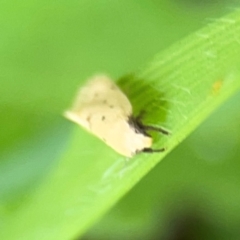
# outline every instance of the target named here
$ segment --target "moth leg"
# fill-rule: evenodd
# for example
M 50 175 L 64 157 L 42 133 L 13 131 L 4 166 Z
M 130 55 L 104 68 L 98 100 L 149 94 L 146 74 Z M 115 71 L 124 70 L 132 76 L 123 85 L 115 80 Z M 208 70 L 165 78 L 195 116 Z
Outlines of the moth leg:
M 148 125 L 144 125 L 141 120 L 143 116 L 145 113 L 145 112 L 143 109 L 139 114 L 134 120 L 136 125 L 146 133 L 146 131 L 150 130 L 151 131 L 156 131 L 166 135 L 167 135 L 171 134 L 166 130 L 160 127 L 157 127 Z
M 164 148 L 156 149 L 149 148 L 145 148 L 141 151 L 143 152 L 150 153 L 159 152 L 163 152 L 167 149 Z
M 150 130 L 160 132 L 163 134 L 168 135 L 170 134 L 168 131 L 159 127 L 150 126 L 148 125 L 143 125 L 142 123 L 141 127 L 146 131 Z

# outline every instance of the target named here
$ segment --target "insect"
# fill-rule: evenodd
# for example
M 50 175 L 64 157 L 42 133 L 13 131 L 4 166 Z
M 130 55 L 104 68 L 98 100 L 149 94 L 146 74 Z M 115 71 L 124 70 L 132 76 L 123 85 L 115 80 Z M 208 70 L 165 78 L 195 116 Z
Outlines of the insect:
M 156 149 L 152 149 L 152 138 L 146 131 L 157 131 L 165 134 L 169 134 L 166 130 L 152 126 L 147 126 L 142 123 L 139 117 L 135 118 L 132 114 L 132 105 L 126 96 L 114 82 L 110 78 L 105 75 L 97 75 L 89 80 L 89 82 L 84 86 L 80 88 L 76 98 L 71 109 L 65 112 L 64 116 L 68 119 L 80 125 L 91 133 L 95 135 L 111 147 L 117 152 L 127 157 L 131 157 L 140 152 L 161 152 L 165 150 L 164 148 Z

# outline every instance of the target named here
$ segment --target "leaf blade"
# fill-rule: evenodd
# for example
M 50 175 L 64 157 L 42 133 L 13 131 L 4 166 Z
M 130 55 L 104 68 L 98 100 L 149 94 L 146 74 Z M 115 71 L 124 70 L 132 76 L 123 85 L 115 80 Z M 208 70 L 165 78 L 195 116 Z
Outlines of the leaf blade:
M 172 131 L 172 136 L 157 139 L 157 146 L 167 145 L 169 151 L 187 136 L 191 132 L 220 104 L 240 89 L 240 74 L 238 69 L 240 46 L 238 39 L 240 39 L 240 11 L 236 11 L 227 16 L 228 21 L 222 19 L 179 43 L 162 53 L 144 70 L 132 77 L 128 77 L 120 81 L 120 85 L 128 92 L 137 112 L 149 106 L 145 121 L 164 126 Z M 135 184 L 169 152 L 158 155 L 150 155 L 142 154 L 127 162 L 121 157 L 86 133 L 75 127 L 74 139 L 58 167 L 51 174 L 49 179 L 35 195 L 26 207 L 16 212 L 14 218 L 10 219 L 5 223 L 16 227 L 13 232 L 6 231 L 2 233 L 14 240 L 23 235 L 25 239 L 67 239 L 73 237 L 77 232 L 82 233 L 88 228 L 108 209 Z M 88 144 L 94 145 L 94 150 Z M 29 227 L 24 228 L 25 224 Z

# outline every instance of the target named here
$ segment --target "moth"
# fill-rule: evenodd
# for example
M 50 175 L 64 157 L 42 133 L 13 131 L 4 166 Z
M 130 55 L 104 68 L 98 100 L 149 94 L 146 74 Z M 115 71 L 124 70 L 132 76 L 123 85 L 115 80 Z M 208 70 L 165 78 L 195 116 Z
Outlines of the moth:
M 151 149 L 153 139 L 148 133 L 148 131 L 157 131 L 163 134 L 168 134 L 168 131 L 157 127 L 144 125 L 141 121 L 140 117 L 135 118 L 133 115 L 132 106 L 128 98 L 114 82 L 106 75 L 97 75 L 90 79 L 86 84 L 86 85 L 80 88 L 74 101 L 72 108 L 64 113 L 64 116 L 68 119 L 78 124 L 91 133 L 99 138 L 121 155 L 128 157 L 132 157 L 136 154 L 142 152 L 161 152 L 165 150 L 164 148 L 156 149 Z

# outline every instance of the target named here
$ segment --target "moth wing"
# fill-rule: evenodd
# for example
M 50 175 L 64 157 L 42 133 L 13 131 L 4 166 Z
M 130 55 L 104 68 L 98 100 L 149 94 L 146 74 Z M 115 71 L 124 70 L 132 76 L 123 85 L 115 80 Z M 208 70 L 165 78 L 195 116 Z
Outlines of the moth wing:
M 89 122 L 83 117 L 79 113 L 75 111 L 76 112 L 69 110 L 68 110 L 64 112 L 64 115 L 65 117 L 73 122 L 74 122 L 80 125 L 85 128 L 85 129 L 90 130 Z
M 91 120 L 95 122 L 94 126 L 97 126 L 97 122 L 104 117 L 108 116 L 108 120 L 111 122 L 116 121 L 113 119 L 123 118 L 127 120 L 130 115 L 132 115 L 132 108 L 131 104 L 128 99 L 125 95 L 115 83 L 108 77 L 104 75 L 98 75 L 89 80 L 87 84 L 79 89 L 75 100 L 71 109 L 65 112 L 65 117 L 74 122 L 79 124 L 90 131 L 91 131 Z

